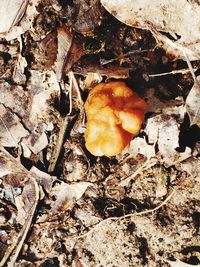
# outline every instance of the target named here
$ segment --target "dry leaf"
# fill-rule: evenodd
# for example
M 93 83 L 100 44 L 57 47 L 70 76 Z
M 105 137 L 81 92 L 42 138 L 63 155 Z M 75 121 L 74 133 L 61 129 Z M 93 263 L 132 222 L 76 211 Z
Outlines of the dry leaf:
M 134 155 L 141 154 L 147 157 L 148 158 L 154 157 L 155 155 L 155 148 L 153 144 L 152 145 L 148 144 L 147 143 L 145 139 L 140 137 L 137 137 L 133 139 L 130 144 L 130 147 L 125 150 L 125 154 L 127 152 Z
M 34 154 L 37 154 L 45 148 L 48 144 L 48 139 L 45 133 L 45 132 L 40 133 L 34 132 L 27 137 L 23 139 L 23 144 L 27 146 Z
M 85 192 L 88 187 L 92 185 L 91 183 L 85 182 L 81 182 L 75 183 L 70 185 L 63 182 L 59 184 L 57 184 L 55 185 L 50 193 L 50 196 L 56 198 L 56 200 L 52 205 L 51 211 L 53 212 L 53 213 L 58 211 L 59 210 L 66 210 L 70 208 L 74 201 L 80 199 Z
M 184 111 L 183 107 L 184 101 L 183 97 L 180 96 L 174 99 L 161 100 L 157 95 L 158 91 L 157 89 L 153 88 L 148 88 L 145 90 L 145 94 L 144 97 L 147 102 L 148 106 L 149 107 L 148 112 L 153 112 L 158 114 L 162 113 L 170 115 L 173 114 L 179 115 L 182 113 L 184 118 Z M 182 108 L 182 112 L 181 110 Z
M 200 159 L 192 157 L 180 163 L 177 167 L 177 168 L 179 171 L 183 171 L 187 172 L 190 176 L 195 177 L 199 177 L 200 171 Z
M 1 0 L 0 21 L 0 37 L 3 37 L 9 40 L 15 39 L 25 32 L 25 31 L 33 29 L 33 21 L 37 13 L 36 7 L 38 4 L 39 0 L 34 0 L 16 1 L 18 0 L 13 1 L 9 0 L 10 1 L 4 0 L 2 2 Z
M 17 115 L 11 112 L 10 109 L 5 108 L 4 105 L 0 104 L 0 144 L 1 146 L 10 147 L 16 147 L 21 139 L 24 137 L 26 137 L 29 133 L 24 127 L 21 121 Z
M 188 95 L 186 99 L 186 110 L 189 116 L 190 120 L 190 125 L 197 124 L 200 128 L 200 76 L 199 76 L 193 86 Z
M 5 266 L 5 263 L 9 260 L 8 266 L 15 266 L 15 262 L 21 249 L 31 224 L 32 219 L 36 209 L 39 199 L 39 188 L 34 178 L 21 164 L 2 148 L 0 148 L 0 171 L 1 175 L 0 178 L 1 186 L 3 186 L 4 193 L 2 198 L 5 202 L 9 201 L 13 204 L 12 209 L 10 209 L 10 216 L 6 218 L 4 223 L 5 227 L 6 239 L 3 241 L 6 245 L 0 259 L 0 266 Z M 2 242 L 1 238 L 2 236 L 0 234 L 0 243 Z M 9 226 L 7 230 L 8 224 Z
M 30 171 L 30 172 L 34 174 L 34 177 L 35 175 L 38 183 L 38 184 L 42 186 L 45 190 L 45 191 L 49 193 L 53 186 L 53 183 L 58 179 L 54 176 L 51 176 L 48 174 L 44 172 L 43 172 L 35 167 L 36 166 L 33 166 Z
M 56 32 L 54 32 L 47 34 L 43 39 L 35 43 L 35 45 L 30 48 L 30 53 L 33 54 L 34 54 L 34 61 L 32 65 L 34 69 L 46 70 L 54 68 L 54 64 L 56 60 L 57 52 L 57 36 Z M 36 47 L 34 46 L 37 45 Z
M 175 118 L 169 115 L 161 114 L 163 115 L 158 115 L 154 117 L 147 120 L 147 125 L 145 129 L 146 132 L 148 136 L 148 140 L 150 144 L 156 144 L 157 142 L 158 148 L 158 152 L 161 157 L 164 164 L 168 167 L 177 163 L 191 156 L 191 151 L 192 150 L 187 147 L 184 153 L 178 153 L 175 149 L 179 147 L 179 125 Z
M 88 72 L 86 76 L 85 81 L 84 80 L 85 86 L 86 88 L 90 88 L 90 89 L 94 87 L 96 85 L 102 81 L 102 77 L 99 73 L 95 72 L 96 73 L 92 72 Z
M 53 104 L 54 99 L 59 96 L 60 88 L 55 73 L 52 71 L 44 71 L 42 72 L 33 70 L 29 72 L 31 75 L 27 87 L 27 91 L 24 91 L 22 86 L 17 86 L 6 83 L 0 84 L 0 106 L 1 118 L 0 123 L 1 141 L 1 145 L 6 146 L 16 146 L 22 137 L 25 137 L 23 143 L 36 154 L 46 147 L 48 143 L 47 137 L 45 132 L 48 128 L 49 123 L 53 120 L 52 114 L 56 114 Z
M 55 68 L 56 72 L 57 80 L 60 82 L 62 78 L 65 65 L 68 54 L 69 51 L 72 44 L 73 35 L 67 27 L 60 27 L 62 28 L 58 28 L 57 33 L 58 46 L 57 57 L 55 64 Z
M 100 1 L 98 0 L 91 0 L 87 1 L 81 0 L 77 0 L 79 1 L 74 1 L 77 12 L 76 13 L 75 23 L 73 25 L 74 30 L 78 32 L 84 33 L 88 32 L 92 32 L 95 28 L 95 27 L 99 26 L 101 21 L 101 17 L 103 13 L 103 10 L 100 4 Z
M 170 264 L 171 267 L 199 267 L 200 265 L 198 264 L 199 265 L 194 265 L 188 264 L 179 260 L 180 259 L 176 259 L 176 261 L 168 261 L 170 260 L 166 261 Z
M 154 29 L 157 31 L 167 32 L 173 36 L 173 38 L 178 39 L 177 42 L 173 42 L 166 37 L 161 40 L 171 47 L 176 50 L 176 48 L 179 50 L 178 53 L 184 59 L 181 48 L 187 48 L 187 53 L 190 59 L 200 59 L 200 48 L 199 41 L 200 31 L 199 27 L 200 23 L 200 5 L 197 3 L 192 3 L 186 0 L 181 0 L 177 1 L 169 0 L 165 1 L 157 0 L 150 1 L 134 0 L 135 1 L 129 0 L 122 1 L 114 0 L 101 0 L 101 2 L 106 9 L 114 16 L 122 22 L 128 25 L 144 29 L 149 29 L 149 25 Z M 156 38 L 159 39 L 158 33 Z M 177 45 L 174 47 L 174 43 Z M 177 51 L 174 52 L 177 54 Z M 179 39 L 176 37 L 180 37 Z
M 11 28 L 13 26 L 19 22 L 23 15 L 26 9 L 27 4 L 28 0 L 25 1 L 21 0 L 1 0 L 0 19 L 0 33 L 7 33 Z

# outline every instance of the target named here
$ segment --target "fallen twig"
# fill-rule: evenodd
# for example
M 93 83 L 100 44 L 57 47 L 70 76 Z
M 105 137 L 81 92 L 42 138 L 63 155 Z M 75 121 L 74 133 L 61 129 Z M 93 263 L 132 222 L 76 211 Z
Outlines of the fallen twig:
M 72 110 L 72 95 L 73 85 L 77 93 L 80 104 L 80 108 L 83 115 L 84 114 L 83 107 L 84 105 L 78 85 L 75 77 L 73 71 L 69 71 L 69 103 L 70 101 L 69 111 L 65 118 L 63 119 L 61 127 L 59 132 L 58 137 L 54 150 L 53 150 L 49 165 L 48 170 L 50 173 L 54 171 L 57 161 L 61 151 L 64 140 L 65 135 L 70 119 L 69 115 L 71 114 Z M 85 118 L 85 116 L 84 115 L 83 118 L 83 122 Z
M 108 60 L 104 59 L 101 59 L 100 62 L 102 66 L 109 64 L 113 62 L 121 59 L 125 57 L 127 57 L 131 55 L 140 54 L 142 53 L 154 51 L 154 49 L 150 49 L 148 50 L 137 50 L 131 51 L 119 56 Z
M 64 140 L 65 135 L 66 131 L 67 128 L 69 124 L 70 118 L 71 117 L 67 116 L 63 119 L 62 124 L 60 128 L 60 132 L 59 130 L 57 141 L 52 153 L 49 163 L 48 172 L 50 173 L 54 171 L 57 161 L 61 151 Z
M 94 231 L 96 227 L 98 227 L 102 224 L 103 224 L 108 221 L 114 221 L 128 218 L 133 217 L 142 216 L 147 214 L 152 213 L 158 210 L 163 207 L 163 206 L 167 204 L 167 203 L 171 198 L 175 192 L 177 190 L 173 189 L 172 190 L 168 196 L 166 197 L 164 201 L 159 204 L 159 205 L 152 209 L 146 210 L 140 212 L 136 212 L 127 214 L 120 217 L 110 217 L 106 219 L 101 221 L 94 226 L 94 227 L 84 234 L 80 235 L 77 239 L 77 241 L 82 238 L 83 238 L 89 234 L 90 233 Z
M 168 75 L 181 74 L 186 74 L 191 72 L 190 69 L 181 69 L 179 70 L 175 70 L 168 72 L 153 74 L 147 74 L 149 78 L 150 77 L 159 77 Z M 197 69 L 194 69 L 195 72 Z

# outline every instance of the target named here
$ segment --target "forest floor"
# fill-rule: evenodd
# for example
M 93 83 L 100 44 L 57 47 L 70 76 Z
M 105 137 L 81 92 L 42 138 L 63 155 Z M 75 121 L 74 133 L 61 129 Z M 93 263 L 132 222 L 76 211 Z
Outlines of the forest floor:
M 200 220 L 200 168 L 199 157 L 200 153 L 199 130 L 199 81 L 200 61 L 179 58 L 169 53 L 157 43 L 156 38 L 150 30 L 131 27 L 121 22 L 105 10 L 99 1 L 84 1 L 34 0 L 27 2 L 19 7 L 17 1 L 2 2 L 6 20 L 1 19 L 0 37 L 0 266 L 85 267 L 125 267 L 132 266 L 169 267 L 200 266 L 199 228 Z M 113 157 L 94 157 L 85 147 L 84 133 L 86 128 L 84 106 L 89 90 L 99 83 L 114 80 L 123 81 L 147 102 L 149 108 L 140 132 L 123 152 Z M 7 23 L 10 27 L 6 33 Z

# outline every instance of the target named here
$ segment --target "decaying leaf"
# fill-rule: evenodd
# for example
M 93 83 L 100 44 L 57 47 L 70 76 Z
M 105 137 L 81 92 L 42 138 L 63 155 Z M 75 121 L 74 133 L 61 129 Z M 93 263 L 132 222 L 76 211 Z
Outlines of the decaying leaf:
M 52 205 L 51 211 L 54 213 L 58 211 L 58 210 L 63 211 L 70 209 L 70 208 L 74 202 L 75 201 L 82 197 L 82 196 L 88 187 L 92 185 L 91 183 L 86 182 L 82 182 L 76 183 L 69 185 L 65 183 L 61 182 L 63 183 L 57 184 L 53 187 L 51 193 L 50 191 L 50 196 L 56 198 L 56 200 Z
M 95 27 L 99 25 L 101 21 L 101 17 L 103 13 L 103 11 L 99 0 L 95 0 L 83 1 L 77 0 L 73 2 L 75 2 L 75 6 L 77 11 L 75 22 L 73 25 L 74 30 L 78 32 L 84 33 L 91 32 L 95 29 Z
M 82 36 L 78 35 L 79 36 L 74 36 L 70 50 L 67 56 L 67 59 L 66 64 L 63 72 L 67 74 L 70 70 L 75 62 L 77 62 L 86 52 L 84 48 L 84 42 Z
M 141 154 L 147 157 L 148 158 L 154 157 L 156 155 L 155 151 L 155 147 L 152 143 L 151 145 L 147 143 L 145 139 L 140 137 L 137 137 L 133 139 L 130 144 L 130 147 L 126 149 L 126 152 L 128 152 L 134 155 Z
M 200 5 L 186 0 L 182 0 L 175 2 L 172 0 L 168 0 L 164 2 L 160 0 L 148 1 L 150 2 L 139 0 L 134 1 L 128 0 L 124 1 L 112 0 L 100 0 L 103 5 L 111 14 L 124 23 L 131 26 L 140 28 L 145 29 L 149 29 L 149 24 L 158 31 L 167 32 L 173 36 L 173 38 L 177 39 L 175 43 L 177 47 L 178 51 L 178 57 L 182 54 L 182 58 L 185 59 L 180 49 L 188 49 L 188 55 L 190 59 L 200 59 L 200 50 L 199 39 L 200 31 L 199 27 L 200 21 Z M 166 42 L 171 41 L 167 44 L 175 49 L 175 46 L 173 47 L 173 42 L 166 37 L 162 41 Z M 181 37 L 178 39 L 177 36 Z
M 48 128 L 49 123 L 51 123 L 53 115 L 57 113 L 50 105 L 59 94 L 60 88 L 55 73 L 52 71 L 45 71 L 43 72 L 32 70 L 28 85 L 27 86 L 27 91 L 24 91 L 22 86 L 17 86 L 6 83 L 0 84 L 0 94 L 1 114 L 1 118 L 0 122 L 1 128 L 1 139 L 2 145 L 9 146 L 16 146 L 22 137 L 24 137 L 23 142 L 36 154 L 46 147 L 48 143 L 47 137 L 45 132 Z
M 27 88 L 29 90 L 31 97 L 32 100 L 30 109 L 28 116 L 28 117 L 24 122 L 28 128 L 31 127 L 32 129 L 35 128 L 36 124 L 40 124 L 41 128 L 41 124 L 45 123 L 47 125 L 43 128 L 46 128 L 49 122 L 51 122 L 51 110 L 53 107 L 50 106 L 50 102 L 53 101 L 54 98 L 59 97 L 60 89 L 59 85 L 57 81 L 55 73 L 52 71 L 47 71 L 39 72 L 41 71 L 32 70 L 30 79 Z M 55 112 L 54 108 L 53 112 Z
M 57 52 L 57 48 L 58 44 L 57 43 L 57 36 L 56 32 L 54 32 L 47 34 L 42 40 L 38 40 L 40 41 L 34 43 L 34 46 L 31 46 L 30 51 L 27 52 L 30 53 L 34 55 L 34 61 L 32 64 L 34 69 L 46 70 L 51 69 L 54 67 L 54 64 L 56 60 Z
M 154 88 L 148 88 L 145 91 L 145 93 L 144 97 L 146 100 L 149 108 L 148 111 L 151 112 L 158 114 L 162 113 L 163 114 L 173 115 L 173 114 L 181 117 L 182 120 L 184 116 L 184 109 L 183 107 L 184 101 L 183 97 L 180 96 L 174 99 L 161 100 L 156 94 L 159 91 Z
M 36 179 L 39 185 L 41 185 L 44 190 L 49 193 L 53 186 L 53 184 L 57 179 L 56 177 L 52 176 L 51 176 L 48 174 L 44 172 L 43 172 L 34 166 L 33 166 L 30 171 L 30 172 L 34 174 L 35 177 L 36 175 Z
M 179 260 L 180 259 L 176 259 L 176 261 L 168 261 L 170 260 L 166 261 L 170 264 L 171 267 L 195 267 L 193 266 L 198 267 L 200 266 L 199 264 L 197 265 L 188 264 L 184 262 Z
M 32 133 L 23 139 L 23 144 L 27 146 L 34 154 L 36 154 L 43 150 L 48 144 L 48 140 L 47 136 L 45 132 L 41 132 L 37 133 L 38 132 L 34 132 Z
M 165 166 L 169 166 L 173 165 L 178 162 L 182 161 L 187 158 L 191 156 L 191 150 L 190 148 L 186 148 L 185 152 L 181 153 L 177 152 L 176 150 L 179 146 L 179 125 L 175 118 L 169 115 L 162 114 L 151 118 L 147 120 L 147 125 L 145 129 L 146 132 L 148 136 L 148 140 L 150 144 L 154 144 L 157 143 L 159 153 Z
M 190 158 L 189 158 L 179 164 L 178 163 L 177 169 L 183 171 L 187 172 L 191 177 L 198 177 L 200 172 L 200 160 L 198 158 L 194 158 L 192 157 Z
M 62 27 L 57 30 L 58 47 L 57 58 L 55 63 L 56 71 L 57 78 L 59 82 L 61 81 L 63 74 L 63 72 L 67 57 L 72 43 L 73 35 L 68 28 L 64 27 Z
M 189 116 L 190 120 L 190 125 L 192 125 L 197 124 L 200 128 L 200 76 L 199 76 L 193 86 L 188 95 L 186 99 L 186 110 Z
M 17 115 L 13 113 L 8 109 L 5 108 L 4 105 L 0 104 L 0 144 L 1 146 L 10 147 L 16 147 L 21 139 L 24 137 L 26 137 L 29 133 L 24 127 L 20 119 Z
M 7 39 L 7 40 L 11 40 L 16 38 L 22 34 L 27 30 L 30 30 L 33 25 L 32 25 L 34 18 L 38 12 L 37 13 L 36 6 L 38 5 L 39 1 L 40 0 L 10 1 L 3 0 L 1 4 L 1 16 L 0 26 L 1 24 L 0 31 L 0 37 L 3 37 Z
M 14 266 L 16 260 L 22 247 L 24 241 L 30 227 L 32 220 L 34 214 L 39 200 L 39 188 L 36 182 L 34 177 L 15 159 L 2 148 L 0 148 L 0 168 L 1 172 L 0 181 L 2 187 L 2 184 L 5 190 L 3 196 L 0 196 L 5 202 L 10 201 L 15 208 L 10 211 L 11 215 L 5 219 L 4 225 L 6 234 L 3 241 L 6 245 L 3 254 L 0 259 L 0 266 L 4 266 L 5 263 L 9 260 L 8 266 Z M 7 196 L 7 198 L 5 192 L 10 189 L 14 193 L 10 194 L 11 198 Z M 0 233 L 0 244 L 2 236 Z
M 22 54 L 19 54 L 17 62 L 13 72 L 13 81 L 14 79 L 15 83 L 20 84 L 25 84 L 26 80 L 26 75 L 25 77 L 24 71 L 27 66 L 27 63 L 25 58 L 20 55 Z
M 2 2 L 1 0 L 0 19 L 0 33 L 7 33 L 11 28 L 13 26 L 19 22 L 24 13 L 25 12 L 28 1 L 27 0 L 25 1 L 22 0 L 18 1 L 7 0 L 3 0 Z
M 102 77 L 98 72 L 94 73 L 92 72 L 88 72 L 85 79 L 84 84 L 85 82 L 85 87 L 88 88 L 92 88 L 96 85 L 102 81 Z

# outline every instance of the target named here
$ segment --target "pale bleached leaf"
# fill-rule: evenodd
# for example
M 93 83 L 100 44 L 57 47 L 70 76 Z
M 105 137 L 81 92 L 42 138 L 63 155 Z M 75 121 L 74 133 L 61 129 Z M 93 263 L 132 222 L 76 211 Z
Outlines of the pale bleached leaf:
M 60 184 L 58 184 L 54 186 L 54 187 L 50 193 L 51 196 L 55 196 L 53 197 L 57 199 L 56 200 L 52 205 L 52 209 L 51 210 L 52 212 L 56 212 L 59 210 L 65 210 L 70 208 L 74 201 L 76 201 L 82 197 L 88 187 L 91 186 L 91 183 L 85 182 L 81 182 L 75 183 L 70 185 L 63 182 Z
M 194 265 L 188 264 L 179 260 L 178 258 L 176 261 L 167 261 L 170 265 L 172 267 L 195 267 L 193 266 L 198 267 L 200 266 L 198 263 L 198 265 Z
M 21 139 L 21 138 L 26 137 L 29 133 L 23 126 L 19 118 L 16 114 L 12 113 L 9 109 L 5 108 L 1 103 L 0 105 L 0 144 L 1 146 L 12 147 L 16 147 Z
M 177 120 L 173 117 L 169 115 L 163 114 L 162 115 L 158 115 L 148 119 L 147 121 L 147 125 L 145 129 L 145 130 L 147 134 L 149 143 L 152 144 L 157 144 L 158 148 L 158 155 L 160 155 L 164 164 L 168 167 L 175 164 L 175 163 L 180 162 L 187 158 L 191 156 L 191 149 L 187 147 L 184 153 L 178 153 L 176 149 L 179 147 L 179 124 Z
M 197 80 L 194 84 L 188 95 L 186 99 L 186 110 L 189 116 L 190 120 L 190 125 L 192 125 L 197 124 L 200 128 L 200 75 Z
M 184 58 L 181 48 L 186 48 L 190 59 L 200 59 L 200 50 L 199 39 L 200 31 L 199 27 L 200 23 L 200 5 L 197 3 L 191 3 L 191 1 L 183 0 L 178 1 L 170 0 L 163 1 L 161 0 L 146 1 L 138 0 L 127 0 L 123 1 L 115 0 L 101 0 L 101 2 L 106 9 L 114 16 L 119 20 L 124 23 L 131 26 L 145 29 L 149 29 L 149 25 L 151 25 L 153 34 L 156 34 L 156 39 L 160 39 L 158 35 L 160 35 L 155 33 L 153 29 L 157 31 L 167 32 L 171 34 L 176 40 L 178 35 L 181 38 L 175 42 L 173 42 L 166 37 L 162 38 L 161 42 L 165 42 L 165 49 L 167 44 L 169 46 L 174 50 L 174 52 L 177 56 L 181 56 Z
M 20 20 L 24 13 L 26 9 L 27 3 L 29 1 L 17 0 L 1 0 L 0 17 L 0 33 L 4 33 L 8 32 L 11 28 L 13 26 Z
M 33 29 L 33 25 L 32 24 L 34 19 L 38 13 L 36 7 L 38 4 L 39 0 L 24 0 L 26 1 L 18 0 L 1 0 L 0 17 L 0 37 L 6 38 L 8 40 L 12 40 L 18 37 L 26 31 L 29 30 Z

